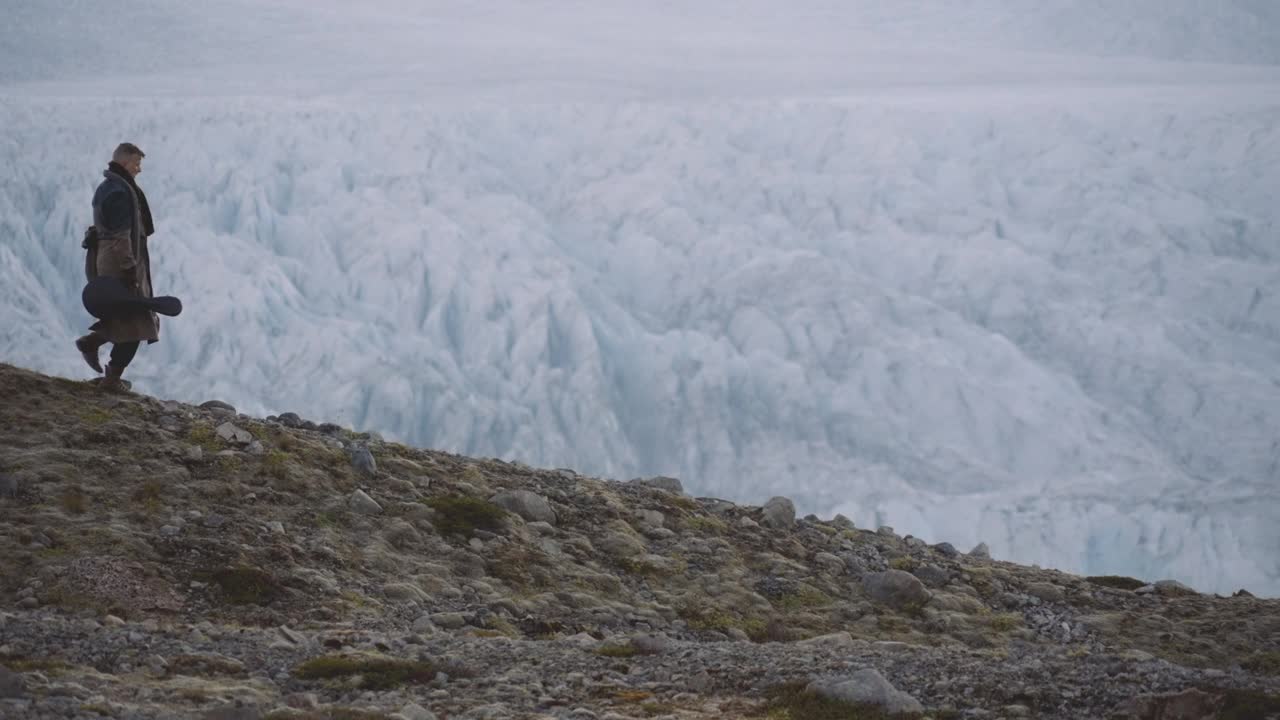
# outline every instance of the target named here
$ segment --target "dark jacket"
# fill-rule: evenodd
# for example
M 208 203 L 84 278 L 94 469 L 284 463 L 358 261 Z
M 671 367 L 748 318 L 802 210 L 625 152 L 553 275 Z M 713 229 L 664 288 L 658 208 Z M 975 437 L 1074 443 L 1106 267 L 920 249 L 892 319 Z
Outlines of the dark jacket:
M 85 270 L 87 281 L 99 276 L 114 276 L 131 286 L 142 297 L 153 298 L 148 240 L 151 229 L 150 214 L 143 195 L 126 171 L 114 165 L 104 172 L 104 180 L 95 191 L 93 198 L 94 225 L 86 242 L 87 249 Z M 143 309 L 132 309 L 96 323 L 90 327 L 115 343 L 138 341 L 157 342 L 159 334 L 159 321 L 156 313 Z

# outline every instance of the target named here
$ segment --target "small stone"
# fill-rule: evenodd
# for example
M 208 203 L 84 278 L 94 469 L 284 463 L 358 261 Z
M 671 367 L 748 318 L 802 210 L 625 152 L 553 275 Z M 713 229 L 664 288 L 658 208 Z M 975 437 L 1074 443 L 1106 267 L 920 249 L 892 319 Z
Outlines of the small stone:
M 216 513 L 210 513 L 201 520 L 201 523 L 204 527 L 214 529 L 220 528 L 226 525 L 228 521 L 226 517 Z
M 285 534 L 285 529 L 281 521 L 270 521 L 266 524 L 266 528 L 271 532 L 277 534 Z
M 788 498 L 778 496 L 770 499 L 763 507 L 763 516 L 762 523 L 766 526 L 776 529 L 789 529 L 795 525 L 796 513 L 794 503 Z
M 1027 586 L 1026 590 L 1027 594 L 1046 602 L 1062 602 L 1065 598 L 1065 593 L 1062 588 L 1053 584 L 1045 582 L 1038 582 Z
M 433 634 L 437 628 L 430 615 L 422 615 L 415 620 L 412 625 L 412 631 L 418 634 L 425 635 Z
M 0 474 L 0 497 L 5 498 L 16 498 L 18 494 L 19 484 L 16 477 L 8 474 Z
M 745 529 L 757 529 L 761 526 L 748 516 L 741 516 L 737 522 L 738 526 Z
M 853 645 L 854 641 L 851 635 L 848 631 L 839 631 L 795 642 L 797 645 L 808 646 L 818 645 L 848 647 Z
M 237 415 L 237 411 L 235 407 L 227 403 L 217 400 L 213 400 L 202 403 L 199 407 L 212 413 L 217 416 L 233 416 Z
M 147 665 L 155 674 L 164 674 L 168 667 L 168 662 L 162 656 L 153 654 L 147 658 Z
M 814 562 L 825 572 L 832 575 L 840 575 L 844 573 L 846 568 L 845 562 L 840 558 L 833 554 L 825 552 L 818 552 L 814 558 Z
M 28 597 L 21 600 L 16 604 L 18 608 L 26 610 L 35 609 L 40 606 L 39 600 L 34 597 Z
M 1155 656 L 1148 652 L 1136 648 L 1127 650 L 1120 657 L 1137 662 L 1146 662 L 1154 660 Z
M 398 713 L 404 720 L 436 720 L 437 716 L 433 713 L 420 705 L 414 703 L 410 703 L 399 710 Z
M 262 455 L 266 453 L 265 448 L 261 442 L 257 440 L 253 440 L 246 448 L 246 452 L 251 455 Z
M 658 489 L 678 495 L 683 494 L 684 490 L 681 481 L 677 478 L 665 476 L 657 476 L 646 479 L 638 479 L 630 482 Z
M 529 522 L 543 522 L 554 526 L 557 521 L 556 513 L 547 499 L 540 495 L 526 490 L 510 490 L 501 492 L 490 498 L 490 502 L 506 510 L 519 516 Z
M 873 644 L 875 648 L 885 652 L 894 653 L 900 653 L 911 649 L 913 646 L 908 643 L 897 641 L 878 641 Z
M 832 525 L 839 528 L 847 530 L 852 530 L 856 528 L 852 520 L 842 514 L 837 514 L 832 521 Z
M 162 536 L 171 537 L 178 535 L 181 531 L 180 527 L 173 525 L 165 525 L 161 527 L 159 531 Z
M 911 573 L 921 580 L 926 586 L 934 588 L 941 588 L 948 584 L 950 580 L 950 573 L 946 570 L 936 565 L 928 564 L 917 567 Z
M 449 629 L 459 629 L 463 627 L 467 624 L 467 618 L 463 613 L 457 612 L 442 612 L 431 615 L 429 620 L 437 626 Z
M 1135 590 L 1134 589 L 1134 593 L 1140 595 L 1148 595 L 1156 593 L 1156 587 L 1153 583 L 1145 586 L 1140 587 Z
M 303 420 L 297 413 L 291 412 L 286 412 L 281 414 L 277 417 L 277 421 L 286 427 L 293 428 L 300 428 L 303 424 Z
M 990 559 L 991 555 L 988 546 L 985 542 L 981 542 L 971 550 L 968 554 L 971 557 L 985 559 Z
M 114 615 L 106 615 L 101 622 L 106 626 L 111 627 L 120 627 L 125 625 L 125 621 L 122 619 Z
M 857 705 L 862 704 L 875 706 L 890 714 L 923 712 L 923 706 L 907 693 L 898 690 L 876 670 L 868 668 L 855 672 L 847 678 L 812 682 L 807 689 L 824 697 Z
M 1242 588 L 1232 594 L 1232 598 L 1253 598 L 1256 596 L 1246 590 Z
M 877 528 L 876 533 L 881 536 L 888 537 L 896 537 L 896 533 L 893 527 L 885 525 Z
M 951 543 L 943 542 L 933 546 L 934 549 L 946 557 L 951 558 L 959 556 L 959 552 Z
M 873 600 L 901 610 L 911 606 L 920 606 L 928 602 L 932 596 L 921 581 L 912 574 L 899 570 L 891 569 L 886 571 L 866 574 L 863 579 L 863 589 Z
M 242 445 L 247 445 L 254 440 L 253 436 L 247 431 L 242 429 L 228 421 L 218 426 L 215 431 L 218 437 L 231 444 Z
M 183 454 L 183 459 L 188 462 L 197 463 L 202 462 L 204 458 L 204 451 L 202 447 L 197 445 L 187 445 Z
M 362 490 L 357 490 L 349 497 L 349 504 L 353 512 L 370 515 L 376 515 L 383 512 L 382 506 L 375 501 L 367 494 Z
M 663 633 L 640 635 L 631 638 L 630 643 L 631 647 L 641 654 L 649 655 L 664 654 L 669 652 L 674 648 L 674 644 L 672 640 Z
M 26 692 L 25 683 L 21 675 L 10 670 L 3 665 L 0 665 L 0 699 L 16 699 L 23 698 Z
M 1199 593 L 1190 587 L 1175 580 L 1161 580 L 1154 584 L 1156 592 L 1163 596 L 1172 597 L 1198 595 Z
M 391 583 L 384 586 L 383 591 L 388 600 L 399 602 L 421 602 L 427 599 L 426 595 L 420 588 L 408 583 Z
M 352 453 L 351 459 L 353 468 L 359 473 L 366 477 L 374 477 L 377 473 L 377 467 L 376 462 L 371 452 L 365 447 L 358 447 Z

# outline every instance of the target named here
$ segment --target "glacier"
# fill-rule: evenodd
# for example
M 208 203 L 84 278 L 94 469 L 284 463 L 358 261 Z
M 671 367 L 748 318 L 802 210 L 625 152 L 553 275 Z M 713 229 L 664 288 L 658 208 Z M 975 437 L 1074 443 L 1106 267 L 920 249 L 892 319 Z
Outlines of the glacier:
M 843 2 L 699 4 L 553 1 L 472 6 L 379 0 L 361 6 L 294 0 L 207 5 L 136 0 L 98 29 L 88 2 L 16 5 L 17 28 L 0 49 L 0 360 L 70 377 L 88 376 L 70 342 L 89 322 L 78 300 L 88 199 L 115 142 L 136 141 L 149 154 L 140 181 L 156 211 L 155 285 L 188 305 L 127 373 L 140 391 L 186 400 L 224 399 L 255 415 L 287 411 L 381 432 L 391 440 L 614 477 L 675 474 L 691 492 L 754 503 L 785 494 L 802 510 L 965 546 L 986 540 L 996 557 L 1086 573 L 1177 579 L 1202 589 L 1280 595 L 1280 9 L 1270 3 L 1041 3 Z M 155 41 L 116 52 L 104 38 L 133 31 Z

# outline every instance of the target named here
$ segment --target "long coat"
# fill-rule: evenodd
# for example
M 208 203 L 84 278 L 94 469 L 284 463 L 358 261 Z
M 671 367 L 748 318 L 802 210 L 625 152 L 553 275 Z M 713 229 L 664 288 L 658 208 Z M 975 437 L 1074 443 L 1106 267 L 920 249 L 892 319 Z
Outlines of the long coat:
M 147 234 L 142 219 L 141 207 L 136 193 L 128 181 L 112 170 L 107 170 L 93 197 L 94 225 L 92 229 L 97 241 L 88 243 L 85 269 L 87 281 L 102 275 L 116 276 L 123 280 L 136 282 L 138 292 L 142 297 L 153 298 Z M 127 311 L 94 324 L 91 328 L 114 344 L 138 341 L 157 342 L 159 335 L 159 319 L 155 313 L 144 309 Z M 129 211 L 120 214 L 107 209 L 125 207 L 119 202 L 127 198 Z

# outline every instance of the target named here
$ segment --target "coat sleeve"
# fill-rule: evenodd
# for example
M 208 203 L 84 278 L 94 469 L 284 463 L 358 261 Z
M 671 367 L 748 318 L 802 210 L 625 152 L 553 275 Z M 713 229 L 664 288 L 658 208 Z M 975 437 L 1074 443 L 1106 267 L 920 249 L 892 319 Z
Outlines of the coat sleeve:
M 127 193 L 122 190 L 110 192 L 103 200 L 101 204 L 104 229 L 109 233 L 121 232 L 130 230 L 133 219 L 133 209 Z

